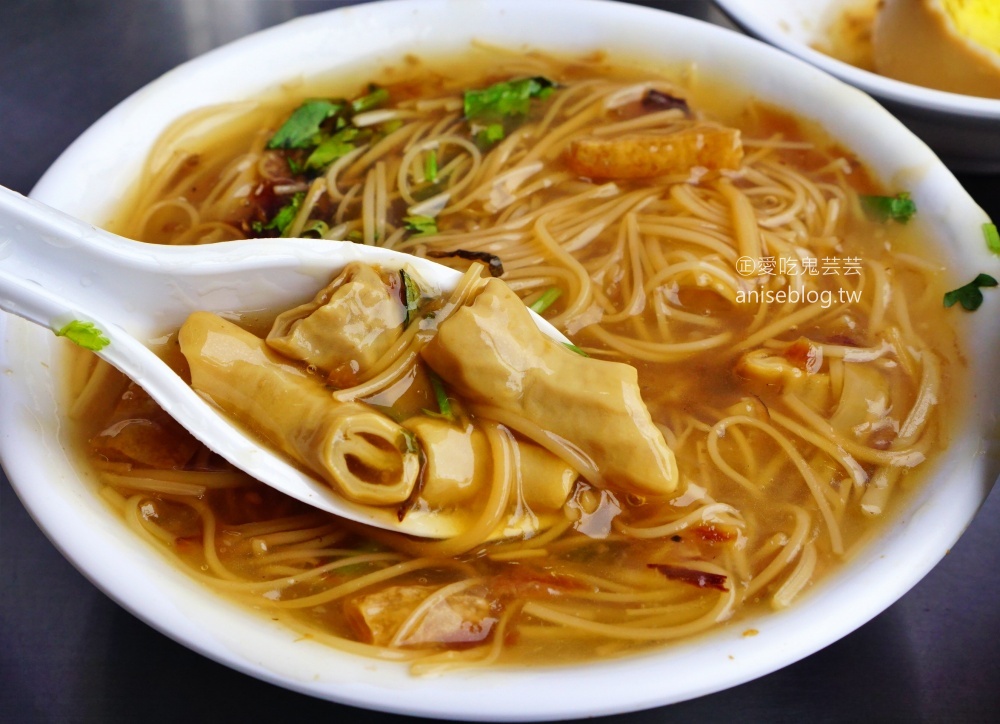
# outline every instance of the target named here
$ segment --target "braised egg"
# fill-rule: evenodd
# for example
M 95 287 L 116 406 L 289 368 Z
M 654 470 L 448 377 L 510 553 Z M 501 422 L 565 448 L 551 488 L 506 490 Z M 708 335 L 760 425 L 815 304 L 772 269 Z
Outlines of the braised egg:
M 878 73 L 900 80 L 932 88 L 981 97 L 1000 98 L 1000 4 L 995 0 L 884 0 L 876 15 L 873 34 L 874 62 Z

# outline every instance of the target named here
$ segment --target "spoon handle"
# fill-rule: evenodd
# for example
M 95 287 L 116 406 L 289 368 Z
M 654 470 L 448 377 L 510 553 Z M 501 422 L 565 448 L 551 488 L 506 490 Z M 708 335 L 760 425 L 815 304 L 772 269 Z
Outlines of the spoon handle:
M 121 239 L 111 234 L 0 186 L 0 308 L 56 331 L 72 320 L 95 321 L 95 317 L 115 317 L 114 310 L 120 303 L 99 286 L 100 278 L 123 272 L 116 258 Z
M 37 283 L 25 280 L 11 274 L 0 268 L 0 309 L 58 332 L 69 322 L 76 320 L 93 322 L 90 316 L 80 310 L 74 309 L 61 298 L 53 296 Z
M 120 237 L 0 186 L 0 308 L 56 331 L 74 320 L 117 326 L 144 343 L 176 330 L 191 311 L 202 310 L 224 313 L 282 308 L 300 303 L 329 281 L 332 272 L 352 260 L 376 259 L 389 251 L 328 240 L 265 239 L 220 243 L 207 246 L 177 247 L 148 244 Z

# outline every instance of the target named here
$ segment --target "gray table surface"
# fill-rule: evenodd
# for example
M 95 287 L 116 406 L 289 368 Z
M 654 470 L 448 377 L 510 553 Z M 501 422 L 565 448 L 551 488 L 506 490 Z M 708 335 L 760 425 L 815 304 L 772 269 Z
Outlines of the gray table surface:
M 140 622 L 101 593 L 63 559 L 33 523 L 4 476 L 0 479 L 0 722 L 130 722 L 273 721 L 314 718 L 370 722 L 403 719 L 312 699 L 239 674 L 193 653 Z M 995 490 L 971 526 L 943 562 L 896 604 L 849 636 L 798 663 L 739 687 L 673 706 L 605 718 L 609 721 L 754 722 L 810 721 L 1000 722 L 1000 519 L 1000 491 Z M 178 63 L 249 32 L 296 16 L 352 3 L 319 0 L 0 0 L 0 183 L 26 194 L 62 149 L 116 103 Z M 1000 219 L 1000 176 L 959 177 L 993 219 Z M 647 0 L 641 3 L 728 24 L 725 18 L 705 0 Z

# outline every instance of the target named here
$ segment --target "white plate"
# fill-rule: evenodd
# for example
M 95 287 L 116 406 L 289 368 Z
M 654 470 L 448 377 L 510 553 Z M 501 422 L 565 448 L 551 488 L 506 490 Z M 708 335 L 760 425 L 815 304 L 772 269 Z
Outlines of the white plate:
M 0 323 L 0 454 L 17 493 L 33 517 L 63 554 L 109 596 L 164 634 L 232 668 L 297 691 L 361 707 L 415 715 L 476 720 L 545 720 L 626 712 L 688 699 L 739 684 L 801 659 L 856 629 L 898 599 L 936 564 L 957 539 L 987 495 L 997 470 L 992 429 L 997 404 L 986 396 L 961 399 L 965 421 L 929 482 L 872 546 L 785 612 L 749 619 L 706 636 L 629 659 L 546 669 L 492 669 L 425 679 L 410 677 L 405 667 L 338 653 L 215 596 L 137 540 L 81 480 L 60 443 L 64 419 L 53 388 L 57 346 L 50 334 L 7 316 Z M 868 97 L 807 65 L 737 33 L 660 11 L 591 0 L 424 0 L 369 4 L 308 17 L 250 36 L 177 68 L 113 109 L 67 150 L 37 185 L 34 196 L 94 223 L 105 220 L 139 172 L 145 154 L 164 127 L 184 112 L 208 104 L 251 97 L 290 79 L 368 62 L 377 67 L 406 53 L 464 48 L 473 37 L 502 45 L 575 52 L 601 49 L 661 61 L 667 66 L 693 62 L 701 73 L 726 78 L 736 87 L 821 122 L 846 146 L 855 150 L 883 182 L 908 187 L 921 209 L 919 222 L 938 239 L 963 278 L 984 271 L 1000 276 L 1000 263 L 986 253 L 980 226 L 987 218 L 929 149 Z M 1000 365 L 1000 327 L 985 311 L 954 316 L 970 338 L 970 389 L 991 389 Z M 758 636 L 740 635 L 751 626 Z
M 716 4 L 747 32 L 805 60 L 872 95 L 934 149 L 950 167 L 958 171 L 1000 173 L 1000 99 L 981 98 L 926 88 L 879 75 L 853 66 L 817 51 L 812 47 L 823 41 L 829 24 L 845 9 L 859 6 L 857 0 L 715 0 Z

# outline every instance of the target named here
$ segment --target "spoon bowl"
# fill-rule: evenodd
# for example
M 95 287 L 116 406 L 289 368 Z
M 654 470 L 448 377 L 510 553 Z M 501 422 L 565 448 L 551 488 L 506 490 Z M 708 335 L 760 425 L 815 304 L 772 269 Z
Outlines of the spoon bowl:
M 317 239 L 258 239 L 179 247 L 146 244 L 122 238 L 0 186 L 0 308 L 57 332 L 73 321 L 93 324 L 110 343 L 95 352 L 141 386 L 161 407 L 196 438 L 238 468 L 279 491 L 322 510 L 358 522 L 421 537 L 446 539 L 459 533 L 450 518 L 432 515 L 408 515 L 400 522 L 395 510 L 360 506 L 337 495 L 326 483 L 293 465 L 252 438 L 199 395 L 150 348 L 164 342 L 196 310 L 231 316 L 291 308 L 311 298 L 349 263 L 360 262 L 392 270 L 405 269 L 433 296 L 449 293 L 462 273 L 432 261 L 387 249 L 348 242 Z M 535 323 L 549 336 L 563 342 L 565 338 L 534 312 Z

